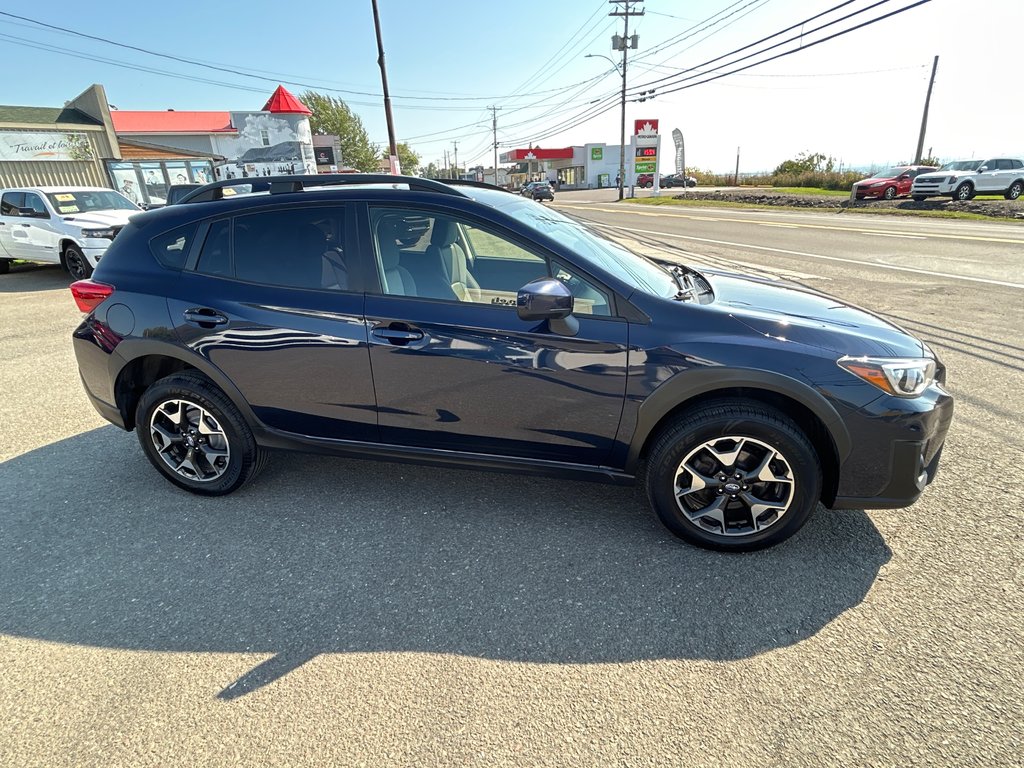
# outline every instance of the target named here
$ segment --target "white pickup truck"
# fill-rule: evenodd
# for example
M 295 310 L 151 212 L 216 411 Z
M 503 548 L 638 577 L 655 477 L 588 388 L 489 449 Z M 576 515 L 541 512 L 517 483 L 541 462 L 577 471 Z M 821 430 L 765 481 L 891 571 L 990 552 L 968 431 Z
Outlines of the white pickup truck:
M 115 190 L 96 187 L 20 187 L 0 190 L 0 274 L 9 272 L 10 260 L 16 259 L 37 262 L 61 264 L 75 280 L 88 278 L 112 240 L 132 215 L 142 209 Z

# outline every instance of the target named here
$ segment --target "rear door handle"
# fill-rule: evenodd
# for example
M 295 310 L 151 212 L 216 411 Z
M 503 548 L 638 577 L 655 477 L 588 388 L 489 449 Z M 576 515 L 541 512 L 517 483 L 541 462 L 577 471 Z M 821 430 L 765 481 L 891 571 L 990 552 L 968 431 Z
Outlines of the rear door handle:
M 189 323 L 198 325 L 205 328 L 227 324 L 229 319 L 224 315 L 212 309 L 206 308 L 192 308 L 184 311 L 183 316 L 184 320 Z

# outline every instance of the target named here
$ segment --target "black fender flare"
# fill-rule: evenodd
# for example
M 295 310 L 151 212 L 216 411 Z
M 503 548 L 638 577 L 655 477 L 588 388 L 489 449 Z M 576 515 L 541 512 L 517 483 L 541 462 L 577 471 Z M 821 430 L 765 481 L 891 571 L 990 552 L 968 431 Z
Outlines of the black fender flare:
M 627 472 L 635 472 L 643 448 L 648 438 L 667 414 L 684 402 L 719 390 L 742 388 L 763 390 L 785 396 L 803 405 L 820 420 L 831 437 L 840 463 L 848 456 L 852 448 L 852 441 L 843 419 L 829 401 L 816 390 L 794 378 L 765 370 L 710 367 L 696 370 L 682 371 L 660 385 L 639 407 L 636 426 L 628 448 L 625 468 Z
M 125 366 L 137 359 L 150 356 L 160 356 L 179 360 L 207 376 L 232 402 L 239 410 L 254 432 L 262 431 L 263 427 L 241 393 L 224 373 L 211 362 L 199 354 L 172 342 L 153 339 L 124 339 L 116 348 L 108 362 L 111 380 L 115 382 L 115 398 L 116 396 L 116 383 Z M 121 410 L 121 403 L 116 404 Z M 129 415 L 122 413 L 123 418 Z

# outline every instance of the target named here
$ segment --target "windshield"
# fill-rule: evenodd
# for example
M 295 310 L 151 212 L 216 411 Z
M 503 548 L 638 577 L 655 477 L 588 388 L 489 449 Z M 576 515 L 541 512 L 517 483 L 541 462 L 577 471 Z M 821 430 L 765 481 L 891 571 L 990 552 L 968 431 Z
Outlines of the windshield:
M 901 175 L 907 171 L 906 167 L 892 167 L 878 172 L 869 178 L 895 178 Z
M 944 164 L 938 171 L 975 171 L 982 163 L 981 161 L 973 160 L 967 161 L 956 161 Z
M 138 206 L 117 192 L 110 190 L 80 190 L 76 191 L 52 192 L 46 195 L 53 207 L 61 214 L 71 214 L 85 212 L 112 210 L 140 210 Z
M 643 292 L 663 297 L 672 297 L 680 290 L 674 277 L 664 269 L 640 255 L 615 242 L 608 240 L 591 227 L 578 220 L 541 205 L 503 193 L 485 193 L 477 195 L 478 191 L 473 189 L 473 196 L 498 208 L 527 226 L 556 240 L 574 252 L 583 262 L 592 264 Z

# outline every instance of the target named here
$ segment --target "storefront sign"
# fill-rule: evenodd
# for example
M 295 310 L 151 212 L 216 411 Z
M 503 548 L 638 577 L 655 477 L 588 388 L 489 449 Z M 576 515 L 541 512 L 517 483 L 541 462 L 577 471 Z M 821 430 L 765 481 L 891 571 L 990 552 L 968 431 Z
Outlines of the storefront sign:
M 635 173 L 653 173 L 656 171 L 657 163 L 655 162 L 635 162 Z
M 634 134 L 643 137 L 653 137 L 658 135 L 658 126 L 659 122 L 656 118 L 655 120 L 634 120 Z
M 591 161 L 599 161 L 603 160 L 603 147 L 591 147 Z
M 335 165 L 334 148 L 329 146 L 317 146 L 313 148 L 316 165 Z
M 87 161 L 93 158 L 92 150 L 87 137 L 83 134 L 56 132 L 14 132 L 0 131 L 0 161 Z

